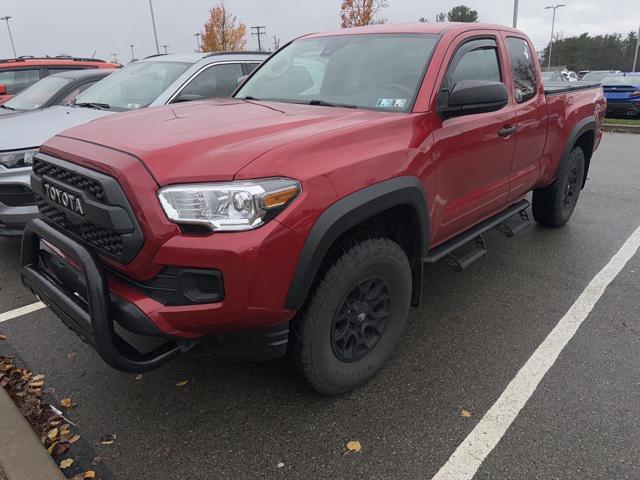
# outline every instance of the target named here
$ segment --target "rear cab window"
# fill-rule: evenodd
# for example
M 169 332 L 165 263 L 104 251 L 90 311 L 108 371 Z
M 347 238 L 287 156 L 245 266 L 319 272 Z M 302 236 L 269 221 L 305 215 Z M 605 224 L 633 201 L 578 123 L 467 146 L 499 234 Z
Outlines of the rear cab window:
M 528 101 L 535 97 L 537 90 L 537 80 L 536 69 L 532 54 L 528 42 L 521 38 L 515 37 L 506 37 L 506 44 L 513 74 L 514 92 L 514 97 L 517 103 L 523 103 Z

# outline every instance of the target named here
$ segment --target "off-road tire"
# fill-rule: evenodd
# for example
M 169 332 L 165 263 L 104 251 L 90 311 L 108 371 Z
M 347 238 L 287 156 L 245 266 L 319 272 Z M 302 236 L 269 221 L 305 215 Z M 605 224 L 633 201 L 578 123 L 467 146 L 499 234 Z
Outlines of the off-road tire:
M 333 395 L 347 392 L 367 382 L 383 368 L 402 334 L 410 308 L 412 287 L 412 276 L 409 261 L 404 251 L 397 243 L 385 238 L 370 238 L 349 244 L 323 268 L 324 274 L 315 287 L 303 309 L 292 323 L 291 334 L 290 355 L 296 368 L 314 389 L 321 393 Z M 358 351 L 352 344 L 333 340 L 342 333 L 346 312 L 356 312 L 356 308 L 348 309 L 348 305 L 361 307 L 368 303 L 370 309 L 379 308 L 378 312 L 371 310 L 369 317 L 373 323 L 375 317 L 380 317 L 381 306 L 367 299 L 372 298 L 384 299 L 388 292 L 388 315 L 382 334 L 370 329 L 350 320 L 349 327 L 356 331 L 359 326 L 363 329 L 357 333 L 352 332 L 349 341 L 358 342 L 366 336 L 368 341 L 357 347 L 365 350 L 360 358 L 354 355 L 346 361 L 344 357 Z M 377 298 L 363 293 L 359 300 L 354 300 L 369 284 L 376 285 L 369 290 L 372 296 L 378 289 L 381 293 Z M 368 347 L 372 337 L 376 340 L 372 347 Z M 352 320 L 354 313 L 349 313 L 347 317 Z
M 532 210 L 535 221 L 542 226 L 552 228 L 557 228 L 566 224 L 571 217 L 577 204 L 583 184 L 586 160 L 584 152 L 581 147 L 577 146 L 572 151 L 567 159 L 561 166 L 556 179 L 550 186 L 534 190 L 533 197 Z

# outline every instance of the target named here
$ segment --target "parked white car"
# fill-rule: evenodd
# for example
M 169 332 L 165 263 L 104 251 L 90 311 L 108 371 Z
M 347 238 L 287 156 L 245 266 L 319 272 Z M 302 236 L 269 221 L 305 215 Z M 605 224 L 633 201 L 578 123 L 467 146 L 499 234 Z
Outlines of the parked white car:
M 104 79 L 77 97 L 73 103 L 66 106 L 56 106 L 36 111 L 0 117 L 0 235 L 9 236 L 20 235 L 26 223 L 37 215 L 36 199 L 30 188 L 30 176 L 32 160 L 40 145 L 53 136 L 72 127 L 115 113 L 180 102 L 229 96 L 238 85 L 239 79 L 249 74 L 267 57 L 267 53 L 222 52 L 209 54 L 158 55 L 133 63 Z

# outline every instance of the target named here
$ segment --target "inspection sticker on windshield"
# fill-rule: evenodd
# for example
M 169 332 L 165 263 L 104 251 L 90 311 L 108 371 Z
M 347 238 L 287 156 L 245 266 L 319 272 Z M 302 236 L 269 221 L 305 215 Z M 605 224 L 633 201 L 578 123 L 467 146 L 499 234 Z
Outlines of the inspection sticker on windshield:
M 403 108 L 406 106 L 408 99 L 378 99 L 376 106 L 380 108 Z

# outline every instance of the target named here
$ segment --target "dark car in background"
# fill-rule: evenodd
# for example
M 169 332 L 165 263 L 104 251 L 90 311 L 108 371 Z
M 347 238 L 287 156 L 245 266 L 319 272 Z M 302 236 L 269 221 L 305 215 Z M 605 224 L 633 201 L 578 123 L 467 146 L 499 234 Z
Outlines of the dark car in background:
M 116 71 L 115 69 L 91 69 L 89 70 L 74 70 L 49 76 L 37 82 L 0 106 L 0 116 L 3 116 L 41 109 L 57 105 L 65 105 L 71 102 L 80 94 L 107 76 Z
M 121 65 L 91 58 L 78 58 L 67 56 L 45 57 L 22 56 L 15 59 L 0 59 L 0 104 L 4 103 L 13 96 L 47 76 L 72 70 L 87 69 L 107 69 L 120 68 Z
M 613 117 L 636 118 L 640 118 L 640 73 L 622 73 L 608 76 L 603 80 L 602 84 L 607 102 L 607 116 Z

